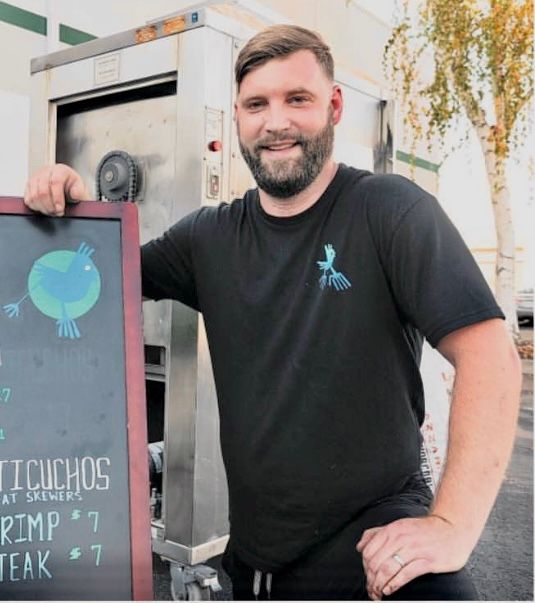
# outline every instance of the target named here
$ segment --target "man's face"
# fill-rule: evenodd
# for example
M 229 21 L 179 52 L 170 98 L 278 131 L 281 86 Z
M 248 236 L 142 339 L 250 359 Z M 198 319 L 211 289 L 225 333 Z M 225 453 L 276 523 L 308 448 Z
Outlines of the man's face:
M 314 181 L 331 155 L 334 136 L 334 126 L 341 118 L 342 102 L 340 89 L 331 83 L 311 51 L 301 50 L 280 59 L 273 59 L 248 73 L 242 81 L 235 107 L 235 116 L 241 152 L 259 187 L 273 197 L 288 198 L 302 191 Z

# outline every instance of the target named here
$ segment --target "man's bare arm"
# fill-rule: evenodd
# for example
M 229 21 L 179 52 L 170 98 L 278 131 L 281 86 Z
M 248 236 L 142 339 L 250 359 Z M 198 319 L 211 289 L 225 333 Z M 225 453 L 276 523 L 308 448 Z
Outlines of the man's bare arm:
M 509 460 L 514 442 L 520 397 L 521 373 L 519 358 L 503 321 L 494 319 L 460 329 L 443 338 L 438 346 L 439 351 L 454 365 L 456 372 L 450 417 L 448 450 L 444 472 L 429 516 L 416 519 L 402 519 L 383 527 L 367 530 L 356 547 L 362 552 L 370 596 L 374 599 L 390 594 L 420 574 L 457 571 L 465 565 L 480 536 L 495 500 Z M 404 564 L 403 568 L 392 556 L 397 553 Z
M 515 437 L 521 390 L 521 367 L 517 352 L 507 332 L 504 321 L 494 320 L 474 326 L 470 332 L 462 333 L 467 329 L 452 334 L 441 342 L 437 349 L 456 367 L 456 375 L 450 421 L 449 443 L 446 470 L 439 486 L 431 512 L 453 523 L 459 525 L 477 542 L 493 505 L 510 458 Z M 461 488 L 467 493 L 465 500 L 461 500 L 456 492 Z

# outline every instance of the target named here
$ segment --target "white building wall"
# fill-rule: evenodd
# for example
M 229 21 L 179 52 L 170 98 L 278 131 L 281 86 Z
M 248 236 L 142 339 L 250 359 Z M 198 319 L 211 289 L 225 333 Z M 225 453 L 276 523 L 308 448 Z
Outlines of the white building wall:
M 0 22 L 0 86 L 0 131 L 2 142 L 0 146 L 0 195 L 19 196 L 23 194 L 28 172 L 30 65 L 31 57 L 46 52 L 46 37 L 30 31 Z
M 2 135 L 3 144 L 0 148 L 0 194 L 6 196 L 20 196 L 28 176 L 28 148 L 30 104 L 28 96 L 0 90 L 0 131 Z

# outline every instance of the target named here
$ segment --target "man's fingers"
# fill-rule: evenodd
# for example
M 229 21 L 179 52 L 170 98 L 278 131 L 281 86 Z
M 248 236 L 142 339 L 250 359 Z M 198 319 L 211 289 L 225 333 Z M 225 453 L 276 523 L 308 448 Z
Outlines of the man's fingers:
M 366 564 L 367 571 L 375 575 L 379 572 L 380 568 L 386 563 L 390 564 L 399 569 L 401 563 L 396 560 L 395 554 L 399 554 L 398 558 L 405 563 L 408 561 L 408 557 L 403 551 L 403 547 L 407 544 L 403 536 L 397 533 L 392 534 L 386 529 L 380 542 L 376 543 L 376 539 L 372 540 L 362 553 Z
M 375 528 L 371 528 L 364 531 L 361 538 L 357 544 L 356 548 L 358 552 L 362 552 L 367 545 L 370 541 L 375 535 L 377 532 L 381 531 L 382 527 L 377 527 Z
M 71 184 L 69 181 L 67 191 L 69 196 L 71 200 L 75 202 L 87 200 L 90 200 L 90 195 L 86 188 L 84 183 L 81 178 L 77 177 Z
M 59 178 L 51 174 L 50 179 L 50 191 L 53 208 L 56 215 L 63 215 L 65 207 L 65 200 L 64 185 L 63 181 Z
M 402 568 L 382 587 L 382 594 L 386 596 L 390 595 L 412 580 L 420 576 L 431 572 L 430 561 L 423 559 L 416 559 Z
M 24 197 L 25 203 L 32 210 L 51 215 L 62 216 L 65 210 L 66 193 L 75 201 L 82 200 L 89 200 L 90 196 L 80 176 L 69 166 L 62 164 L 56 164 L 43 167 L 32 176 L 27 184 Z
M 26 186 L 24 199 L 27 206 L 33 209 L 33 202 L 34 198 L 33 189 L 35 188 L 35 184 L 33 180 L 30 180 L 27 184 Z
M 415 578 L 427 573 L 440 573 L 456 571 L 462 568 L 468 557 L 472 544 L 470 540 L 466 543 L 454 525 L 431 516 L 417 518 L 408 518 L 397 520 L 370 534 L 365 532 L 357 547 L 361 550 L 370 598 L 377 600 L 394 592 Z
M 398 545 L 392 542 L 392 538 L 389 534 L 387 530 L 382 530 L 374 535 L 362 551 L 364 565 L 368 574 L 376 575 L 384 561 L 400 548 Z
M 26 204 L 32 209 L 38 211 L 49 214 L 54 214 L 55 212 L 54 205 L 50 188 L 50 172 L 51 168 L 47 166 L 36 173 L 29 181 L 27 187 L 27 198 L 25 197 Z
M 54 213 L 55 209 L 52 201 L 50 189 L 50 172 L 46 171 L 45 172 L 41 172 L 38 178 L 37 183 L 36 201 L 49 213 Z
M 29 181 L 27 189 L 28 189 L 28 198 L 27 202 L 28 206 L 32 209 L 37 209 L 39 205 L 40 193 L 42 174 L 40 171 L 36 176 Z
M 393 549 L 386 553 L 379 551 L 372 560 L 368 567 L 368 588 L 377 595 L 382 595 L 384 586 L 395 576 L 407 566 L 411 557 L 411 553 L 407 550 L 398 548 L 397 552 Z

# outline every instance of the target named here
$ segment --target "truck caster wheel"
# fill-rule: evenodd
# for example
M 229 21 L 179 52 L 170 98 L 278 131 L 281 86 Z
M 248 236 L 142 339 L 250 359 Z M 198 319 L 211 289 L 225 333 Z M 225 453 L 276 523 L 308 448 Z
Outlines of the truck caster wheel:
M 174 601 L 186 600 L 187 601 L 207 601 L 211 600 L 211 589 L 208 587 L 202 588 L 195 582 L 191 582 L 185 585 L 185 596 L 180 594 L 175 587 L 174 582 L 171 582 L 171 596 Z

